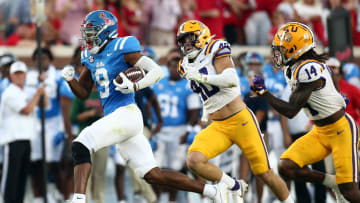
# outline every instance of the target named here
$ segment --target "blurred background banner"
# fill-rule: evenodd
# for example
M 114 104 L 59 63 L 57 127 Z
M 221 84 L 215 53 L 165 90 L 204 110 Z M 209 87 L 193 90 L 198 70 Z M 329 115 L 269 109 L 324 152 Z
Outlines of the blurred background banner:
M 351 17 L 349 11 L 341 7 L 333 10 L 330 14 L 327 19 L 328 31 L 329 53 L 330 56 L 335 57 L 341 61 L 347 60 L 345 61 L 350 60 L 354 58 L 353 45 L 353 38 L 351 30 Z

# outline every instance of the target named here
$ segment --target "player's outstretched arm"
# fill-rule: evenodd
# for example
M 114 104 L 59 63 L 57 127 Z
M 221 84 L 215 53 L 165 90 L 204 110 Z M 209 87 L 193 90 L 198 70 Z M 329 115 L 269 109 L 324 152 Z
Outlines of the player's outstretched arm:
M 153 60 L 146 56 L 141 55 L 140 52 L 132 52 L 134 53 L 129 53 L 124 55 L 124 58 L 127 63 L 131 65 L 142 69 L 146 71 L 147 72 L 144 78 L 135 83 L 136 87 L 136 91 L 150 86 L 158 81 L 164 77 L 164 73 L 159 65 L 154 62 Z
M 75 72 L 74 68 L 70 66 L 66 66 L 62 71 L 62 78 L 67 81 L 73 93 L 79 98 L 84 100 L 88 98 L 91 92 L 91 90 L 93 86 L 93 81 L 91 76 L 91 72 L 86 68 L 83 68 L 83 70 L 80 74 L 79 79 L 79 81 L 75 79 Z
M 320 79 L 313 82 L 305 83 L 299 83 L 299 85 L 292 93 L 290 97 L 289 102 L 286 102 L 274 96 L 268 92 L 265 86 L 264 81 L 261 77 L 255 75 L 251 89 L 257 93 L 258 95 L 263 96 L 266 101 L 276 110 L 281 114 L 289 118 L 293 118 L 301 109 L 305 105 L 313 90 L 322 86 L 324 81 L 320 80 Z

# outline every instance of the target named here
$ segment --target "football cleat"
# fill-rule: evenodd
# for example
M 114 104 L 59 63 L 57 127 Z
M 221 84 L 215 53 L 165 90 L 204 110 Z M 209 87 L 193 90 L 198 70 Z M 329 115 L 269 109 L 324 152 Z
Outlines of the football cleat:
M 216 190 L 216 194 L 213 200 L 214 202 L 215 203 L 227 203 L 229 202 L 229 198 L 230 190 L 229 190 L 227 185 L 221 182 L 215 185 Z
M 243 180 L 237 180 L 240 186 L 240 188 L 239 189 L 235 191 L 231 191 L 231 195 L 232 197 L 233 203 L 243 203 L 244 201 L 245 194 L 248 190 L 248 184 Z
M 347 201 L 341 193 L 338 186 L 336 184 L 336 186 L 331 188 L 333 191 L 336 197 L 336 202 L 339 203 L 349 203 L 349 201 Z

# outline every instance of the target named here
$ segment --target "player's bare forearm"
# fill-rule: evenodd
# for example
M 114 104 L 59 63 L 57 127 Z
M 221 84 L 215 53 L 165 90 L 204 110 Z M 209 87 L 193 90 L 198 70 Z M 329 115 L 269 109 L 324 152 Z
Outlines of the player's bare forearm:
M 88 98 L 91 92 L 91 90 L 93 86 L 93 80 L 92 80 L 90 71 L 86 68 L 83 68 L 85 69 L 81 72 L 78 82 L 75 78 L 73 79 L 74 80 L 68 81 L 68 83 L 73 93 L 79 98 L 84 100 Z
M 76 79 L 74 79 L 68 82 L 68 83 L 71 89 L 74 94 L 74 95 L 83 100 L 87 99 L 89 96 L 90 95 L 88 91 L 83 87 L 82 87 Z
M 319 87 L 323 84 L 323 80 L 319 80 L 309 83 L 305 83 L 299 84 L 299 85 L 292 93 L 290 97 L 289 102 L 286 102 L 273 96 L 271 93 L 267 92 L 263 95 L 264 99 L 276 110 L 281 114 L 289 118 L 293 118 L 301 109 L 307 102 L 307 101 L 311 94 L 313 90 Z
M 270 93 L 268 92 L 267 92 L 261 96 L 265 97 L 264 98 L 269 104 L 270 105 L 281 114 L 289 118 L 291 118 L 295 116 L 298 112 L 300 109 L 299 110 L 294 106 L 282 100 L 277 98 Z

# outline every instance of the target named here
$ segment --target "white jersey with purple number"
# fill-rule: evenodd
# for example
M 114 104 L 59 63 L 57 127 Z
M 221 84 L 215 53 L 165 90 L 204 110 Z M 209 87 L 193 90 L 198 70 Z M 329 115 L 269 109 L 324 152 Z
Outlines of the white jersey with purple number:
M 323 119 L 346 107 L 345 101 L 342 96 L 336 89 L 333 83 L 331 75 L 331 71 L 326 65 L 315 60 L 306 60 L 300 64 L 290 67 L 286 67 L 284 70 L 285 77 L 289 85 L 293 91 L 300 83 L 310 83 L 320 79 L 324 81 L 323 86 L 317 89 L 313 90 L 304 108 L 306 114 L 310 120 L 318 120 Z
M 213 74 L 217 74 L 216 70 L 213 63 L 215 59 L 220 57 L 231 56 L 231 52 L 230 45 L 228 42 L 221 40 L 213 40 L 203 48 L 199 54 L 191 64 L 186 56 L 180 62 L 178 72 L 183 75 L 185 71 L 183 66 L 191 67 L 197 69 L 200 73 L 209 75 Z M 207 113 L 212 113 L 220 109 L 229 103 L 233 100 L 240 95 L 240 85 L 235 87 L 227 88 L 222 88 L 212 85 L 200 83 L 191 80 L 190 84 L 191 88 L 194 92 L 199 94 L 203 102 L 203 105 Z

